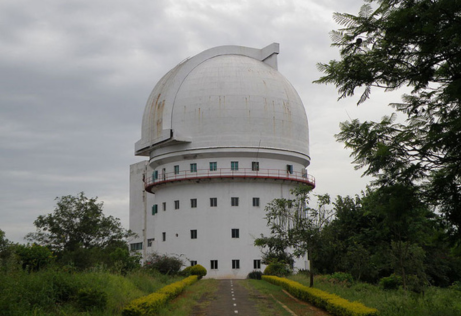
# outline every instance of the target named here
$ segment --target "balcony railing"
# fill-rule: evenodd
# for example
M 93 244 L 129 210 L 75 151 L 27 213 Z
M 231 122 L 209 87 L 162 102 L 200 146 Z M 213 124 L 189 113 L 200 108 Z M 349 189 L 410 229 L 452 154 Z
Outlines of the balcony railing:
M 212 179 L 237 178 L 258 179 L 269 179 L 298 182 L 315 187 L 315 179 L 313 176 L 306 173 L 294 172 L 291 173 L 286 170 L 278 169 L 266 169 L 252 170 L 251 168 L 234 170 L 227 168 L 219 168 L 219 169 L 211 171 L 207 169 L 200 169 L 195 172 L 184 170 L 177 173 L 172 172 L 168 173 L 159 173 L 157 178 L 150 177 L 145 180 L 145 187 L 146 191 L 153 192 L 154 187 L 169 183 L 189 180 Z

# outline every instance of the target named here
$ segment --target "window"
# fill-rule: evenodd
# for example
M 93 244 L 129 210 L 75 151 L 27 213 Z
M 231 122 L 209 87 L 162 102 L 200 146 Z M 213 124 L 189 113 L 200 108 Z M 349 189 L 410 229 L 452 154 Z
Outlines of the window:
M 217 198 L 210 198 L 210 207 L 217 207 Z
M 231 161 L 231 170 L 236 171 L 238 170 L 238 161 Z
M 191 208 L 197 208 L 197 199 L 192 199 L 190 200 L 191 202 Z
M 190 166 L 190 172 L 197 172 L 197 164 L 195 163 L 191 163 Z
M 157 204 L 154 204 L 152 207 L 152 215 L 154 215 L 158 212 L 158 208 Z
M 156 238 L 150 238 L 152 239 L 147 239 L 148 245 L 148 247 L 152 247 L 152 244 L 155 239 Z
M 257 259 L 259 260 L 254 260 L 254 267 L 252 268 L 257 269 L 261 269 L 261 260 Z
M 142 250 L 143 246 L 142 248 L 142 242 L 138 242 L 140 243 L 134 243 L 130 244 L 130 249 L 131 251 Z
M 231 234 L 232 238 L 239 238 L 239 229 L 231 229 Z
M 287 165 L 287 173 L 292 174 L 293 174 L 293 165 Z
M 239 198 L 237 197 L 231 197 L 231 206 L 238 206 L 239 204 Z
M 259 171 L 259 162 L 252 162 L 252 171 Z
M 254 197 L 253 200 L 253 207 L 259 207 L 260 205 L 260 198 L 258 197 Z
M 217 162 L 212 162 L 208 163 L 210 164 L 210 171 L 216 171 L 217 169 Z
M 232 269 L 240 269 L 240 264 L 239 260 L 232 260 Z
M 210 269 L 218 269 L 218 260 L 211 260 L 210 263 Z
M 166 202 L 163 202 L 163 211 L 166 211 Z
M 153 172 L 152 176 L 153 180 L 157 180 L 158 178 L 158 171 L 157 170 Z
M 162 241 L 166 241 L 166 232 L 162 232 Z
M 197 239 L 197 230 L 192 230 L 190 231 L 191 235 L 191 239 Z
M 192 266 L 197 265 L 197 261 L 192 260 L 190 261 L 191 265 Z
M 175 165 L 174 168 L 174 174 L 179 174 L 179 165 Z
M 180 201 L 178 200 L 176 200 L 174 201 L 175 209 L 179 209 L 180 207 Z

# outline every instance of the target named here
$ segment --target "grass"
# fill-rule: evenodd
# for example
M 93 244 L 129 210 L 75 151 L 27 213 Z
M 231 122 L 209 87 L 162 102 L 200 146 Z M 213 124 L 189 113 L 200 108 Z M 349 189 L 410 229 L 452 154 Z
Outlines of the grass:
M 450 289 L 446 289 L 434 287 L 429 287 L 424 294 L 418 294 L 410 292 L 405 293 L 403 290 L 383 290 L 374 285 L 363 283 L 355 283 L 348 287 L 344 285 L 330 283 L 325 277 L 316 276 L 314 286 L 327 292 L 336 294 L 351 301 L 358 301 L 369 307 L 375 308 L 379 310 L 381 316 L 437 316 L 441 315 L 448 316 L 461 316 L 461 292 Z M 295 275 L 288 278 L 304 285 L 309 286 L 309 278 L 304 275 Z

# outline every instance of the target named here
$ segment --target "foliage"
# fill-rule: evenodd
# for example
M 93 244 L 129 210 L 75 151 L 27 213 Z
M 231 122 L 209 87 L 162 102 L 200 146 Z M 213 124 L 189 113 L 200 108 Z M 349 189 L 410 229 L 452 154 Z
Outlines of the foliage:
M 353 278 L 351 274 L 342 272 L 336 272 L 332 274 L 328 277 L 328 279 L 329 281 L 335 283 L 350 285 L 353 283 Z
M 148 270 L 154 270 L 158 271 L 163 274 L 169 274 L 174 275 L 178 273 L 183 265 L 183 261 L 179 258 L 175 256 L 170 256 L 166 254 L 161 255 L 157 253 L 152 253 L 146 260 L 144 264 L 144 268 Z M 191 270 L 188 271 L 192 272 Z
M 263 274 L 262 272 L 258 270 L 253 270 L 255 271 L 250 272 L 247 277 L 248 279 L 252 279 L 261 280 L 262 274 Z
M 294 281 L 274 276 L 263 276 L 263 280 L 281 286 L 291 294 L 299 299 L 306 301 L 316 306 L 324 309 L 334 315 L 345 316 L 366 316 L 377 315 L 378 311 L 376 309 L 367 307 L 359 302 L 350 302 L 336 295 L 325 292 L 318 289 L 304 286 L 301 284 Z
M 385 290 L 394 290 L 398 289 L 399 286 L 402 285 L 402 279 L 400 276 L 393 274 L 392 275 L 388 277 L 384 277 L 380 279 L 379 284 L 380 287 Z
M 94 288 L 88 287 L 84 288 L 78 290 L 76 300 L 77 304 L 81 310 L 86 311 L 97 309 L 101 310 L 106 308 L 107 303 L 108 299 L 106 292 Z
M 281 262 L 271 262 L 271 263 L 267 265 L 264 271 L 264 275 L 279 276 L 281 276 L 280 277 L 289 275 L 291 273 L 290 270 L 285 263 Z
M 199 278 L 200 279 L 205 276 L 207 275 L 207 270 L 202 265 L 198 264 L 196 264 L 190 268 L 190 275 L 197 275 Z
M 377 185 L 391 185 L 397 183 L 419 185 L 424 192 L 422 196 L 428 204 L 438 208 L 446 221 L 446 229 L 455 245 L 461 243 L 461 164 L 461 110 L 460 106 L 461 94 L 461 36 L 459 31 L 461 2 L 457 0 L 370 0 L 357 15 L 335 13 L 335 19 L 343 28 L 332 33 L 333 45 L 340 49 L 341 60 L 317 65 L 325 75 L 315 82 L 336 84 L 341 98 L 352 96 L 357 88 L 364 88 L 359 104 L 369 98 L 372 86 L 392 90 L 405 86 L 412 87 L 411 94 L 403 94 L 402 103 L 390 104 L 407 118 L 405 123 L 395 123 L 395 113 L 379 122 L 361 122 L 354 120 L 341 124 L 341 132 L 336 137 L 350 148 L 357 168 L 366 167 L 364 174 L 375 176 Z M 377 9 L 372 8 L 373 1 L 377 3 Z
M 46 247 L 35 244 L 29 245 L 22 245 L 18 244 L 13 246 L 14 252 L 16 254 L 22 265 L 22 268 L 29 271 L 37 271 L 48 266 L 54 262 L 55 257 L 50 249 Z

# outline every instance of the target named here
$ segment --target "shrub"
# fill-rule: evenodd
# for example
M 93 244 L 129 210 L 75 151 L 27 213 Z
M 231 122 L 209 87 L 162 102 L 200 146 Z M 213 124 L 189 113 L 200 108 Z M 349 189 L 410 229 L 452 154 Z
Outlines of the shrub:
M 191 275 L 191 270 L 192 266 L 189 266 L 187 267 L 181 271 L 180 270 L 180 275 L 185 276 L 186 276 L 186 277 Z
M 92 310 L 94 309 L 98 309 L 102 310 L 106 308 L 108 298 L 105 292 L 97 289 L 91 288 L 84 288 L 77 291 L 77 304 L 80 309 L 84 311 Z
M 198 264 L 191 267 L 190 268 L 190 275 L 196 275 L 201 279 L 202 277 L 207 275 L 207 270 L 202 265 Z
M 394 274 L 392 274 L 392 275 L 388 277 L 384 277 L 380 279 L 379 284 L 380 287 L 385 290 L 393 290 L 398 289 L 399 286 L 402 285 L 402 279 L 401 277 Z
M 177 257 L 171 256 L 165 255 L 160 255 L 156 253 L 152 253 L 143 266 L 147 269 L 154 269 L 158 271 L 163 274 L 169 274 L 173 275 L 178 273 L 183 264 L 182 260 Z
M 350 286 L 352 284 L 353 280 L 353 278 L 351 274 L 342 272 L 336 272 L 329 276 L 328 279 L 331 283 L 337 284 L 336 283 L 348 285 Z
M 286 276 L 290 274 L 290 270 L 288 268 L 286 264 L 278 262 L 275 262 L 271 263 L 266 267 L 264 271 L 264 275 L 281 276 Z
M 254 279 L 261 280 L 262 274 L 262 272 L 260 271 L 255 270 L 253 271 L 248 274 L 248 278 L 250 279 Z

